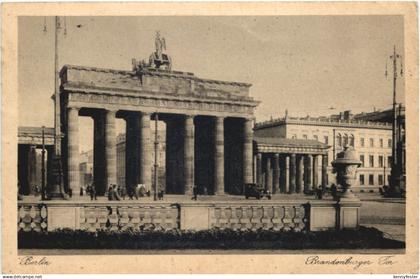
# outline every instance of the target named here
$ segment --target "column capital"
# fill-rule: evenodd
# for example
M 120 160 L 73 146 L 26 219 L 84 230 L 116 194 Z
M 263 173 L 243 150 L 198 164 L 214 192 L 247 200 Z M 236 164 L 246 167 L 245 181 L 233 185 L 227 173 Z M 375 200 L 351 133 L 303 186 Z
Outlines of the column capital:
M 80 106 L 70 105 L 72 106 L 68 106 L 67 109 L 70 110 L 74 110 L 78 111 L 82 108 Z
M 218 122 L 223 122 L 226 117 L 222 116 L 214 116 L 215 121 Z
M 111 114 L 115 115 L 118 110 L 116 109 L 106 109 L 105 112 L 106 110 L 106 114 Z
M 185 119 L 194 119 L 196 115 L 194 114 L 185 114 Z

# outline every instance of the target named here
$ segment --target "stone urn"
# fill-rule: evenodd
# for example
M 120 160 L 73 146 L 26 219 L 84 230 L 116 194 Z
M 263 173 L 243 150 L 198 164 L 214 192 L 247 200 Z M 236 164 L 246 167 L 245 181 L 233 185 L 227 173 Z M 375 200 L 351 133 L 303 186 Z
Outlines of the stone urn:
M 342 186 L 341 198 L 350 199 L 357 199 L 354 195 L 350 190 L 351 187 L 357 183 L 357 170 L 359 166 L 360 168 L 361 163 L 354 148 L 349 146 L 345 146 L 343 151 L 337 154 L 337 158 L 332 162 L 333 172 L 336 173 L 337 183 Z

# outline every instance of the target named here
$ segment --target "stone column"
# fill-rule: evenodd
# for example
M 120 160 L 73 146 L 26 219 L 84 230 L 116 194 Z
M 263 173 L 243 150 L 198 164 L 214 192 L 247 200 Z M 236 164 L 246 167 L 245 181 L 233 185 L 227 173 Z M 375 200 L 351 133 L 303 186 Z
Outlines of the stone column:
M 215 137 L 215 150 L 214 154 L 215 158 L 215 173 L 214 171 L 215 178 L 214 183 L 215 183 L 214 187 L 214 191 L 215 195 L 221 195 L 225 194 L 224 187 L 224 117 L 216 117 L 215 122 L 215 131 L 214 129 Z
M 53 146 L 47 146 L 46 149 L 47 153 L 46 166 L 46 187 L 47 191 L 49 191 L 48 186 L 52 184 L 51 178 L 52 168 L 53 149 Z
M 106 186 L 108 189 L 111 184 L 116 184 L 117 179 L 116 178 L 116 173 L 117 169 L 116 162 L 116 142 L 115 119 L 115 115 L 116 111 L 106 110 L 105 133 L 105 145 L 106 167 Z
M 313 187 L 311 188 L 316 189 L 318 186 L 318 171 L 319 173 L 318 166 L 318 155 L 313 155 Z
M 252 156 L 253 152 L 252 148 L 253 134 L 252 119 L 245 119 L 244 124 L 244 136 L 243 157 L 243 182 L 246 183 L 252 183 Z
M 186 115 L 185 119 L 184 142 L 184 180 L 185 178 L 184 186 L 184 194 L 189 195 L 193 194 L 194 180 L 194 135 L 195 131 L 194 122 L 194 116 L 190 115 Z
M 147 190 L 152 191 L 152 149 L 150 135 L 150 113 L 141 113 L 139 121 L 140 123 L 140 147 L 140 175 L 139 180 L 140 184 L 144 184 Z
M 328 156 L 329 155 L 325 154 L 323 155 L 322 156 L 322 186 L 323 190 L 325 189 L 328 184 L 328 175 L 327 171 L 328 163 Z
M 94 186 L 96 190 L 96 194 L 99 196 L 105 194 L 106 188 L 106 169 L 105 146 L 105 116 L 103 112 L 93 115 L 94 127 L 94 131 L 93 162 L 94 166 L 93 167 L 93 172 Z
M 273 161 L 274 159 L 273 165 L 274 163 L 273 170 L 273 186 L 272 193 L 274 194 L 280 191 L 279 187 L 280 171 L 279 159 L 279 155 L 277 152 L 274 156 Z
M 285 155 L 284 160 L 284 171 L 285 169 L 284 176 L 284 193 L 289 193 L 290 181 L 290 160 L 289 155 Z
M 298 157 L 297 155 L 297 172 L 296 189 L 296 193 L 300 193 L 303 192 L 303 185 L 304 165 L 304 159 L 303 155 L 299 155 Z
M 306 155 L 305 158 L 305 177 L 304 190 L 305 192 L 309 191 L 312 187 L 312 160 L 311 155 Z
M 256 183 L 260 185 L 261 185 L 262 181 L 262 153 L 258 153 L 257 156 L 257 163 L 256 161 L 257 167 L 257 178 Z
M 35 192 L 35 186 L 37 183 L 37 165 L 36 146 L 34 145 L 30 145 L 28 153 L 28 161 L 27 159 L 28 165 L 28 178 L 29 194 L 34 196 Z M 40 185 L 37 186 L 40 187 Z
M 79 166 L 79 120 L 78 118 L 79 108 L 75 107 L 69 107 L 67 112 L 68 116 L 67 118 L 68 124 L 67 138 L 68 148 L 68 186 L 70 191 L 70 188 L 72 192 L 72 196 L 78 195 L 79 191 L 80 184 L 79 179 L 80 181 Z
M 289 189 L 288 193 L 293 194 L 291 193 L 295 193 L 296 187 L 296 154 L 291 154 L 290 157 L 290 168 L 289 185 Z
M 265 184 L 265 189 L 271 192 L 272 192 L 273 185 L 272 180 L 272 176 L 271 161 L 271 157 L 268 153 L 267 155 L 266 161 Z
M 126 126 L 125 149 L 125 178 L 127 188 L 136 186 L 140 178 L 141 169 L 140 166 L 140 133 L 140 120 L 138 116 L 134 115 L 128 115 L 126 118 Z

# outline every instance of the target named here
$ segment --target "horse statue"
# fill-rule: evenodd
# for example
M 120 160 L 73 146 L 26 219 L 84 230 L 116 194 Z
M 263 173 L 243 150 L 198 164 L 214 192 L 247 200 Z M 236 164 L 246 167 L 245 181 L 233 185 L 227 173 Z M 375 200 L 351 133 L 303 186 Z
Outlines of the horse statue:
M 166 70 L 171 71 L 172 61 L 171 57 L 167 54 L 162 52 L 166 49 L 166 45 L 165 38 L 161 37 L 159 32 L 157 30 L 155 40 L 155 50 L 149 57 L 148 63 L 144 60 L 140 61 L 136 61 L 136 59 L 132 59 L 133 71 L 139 72 L 144 68 L 151 68 L 160 69 L 161 67 Z
M 171 58 L 169 55 L 162 53 L 160 59 L 157 52 L 153 52 L 149 57 L 149 65 L 157 69 L 161 68 L 163 65 L 163 68 L 169 71 L 171 70 L 172 62 Z

